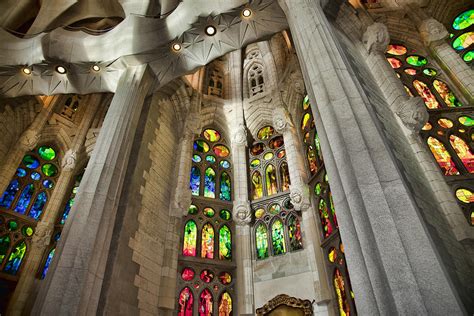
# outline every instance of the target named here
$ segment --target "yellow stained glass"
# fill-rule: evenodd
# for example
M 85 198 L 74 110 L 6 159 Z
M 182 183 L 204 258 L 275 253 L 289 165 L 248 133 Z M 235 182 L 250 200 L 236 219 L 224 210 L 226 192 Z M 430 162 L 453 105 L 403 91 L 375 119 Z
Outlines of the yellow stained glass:
M 211 142 L 215 142 L 219 141 L 221 137 L 219 132 L 213 129 L 206 129 L 203 134 L 206 139 Z
M 474 194 L 470 190 L 463 188 L 456 190 L 456 196 L 461 202 L 469 204 L 470 203 L 474 202 Z
M 459 175 L 459 172 L 456 167 L 444 145 L 437 139 L 433 137 L 429 137 L 427 141 L 429 147 L 439 166 L 442 170 L 445 175 Z
M 436 109 L 440 108 L 440 105 L 431 91 L 428 87 L 424 82 L 418 80 L 414 80 L 413 82 L 413 86 L 414 86 L 418 93 L 422 98 L 424 102 L 428 109 Z

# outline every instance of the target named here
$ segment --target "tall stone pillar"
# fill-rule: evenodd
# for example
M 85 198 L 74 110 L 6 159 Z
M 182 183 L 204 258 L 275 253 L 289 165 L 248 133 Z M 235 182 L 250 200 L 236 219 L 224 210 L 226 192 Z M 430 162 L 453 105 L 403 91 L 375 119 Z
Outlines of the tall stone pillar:
M 358 312 L 362 315 L 395 314 L 462 314 L 463 310 L 440 262 L 416 208 L 388 150 L 365 101 L 345 63 L 335 32 L 324 14 L 320 1 L 310 0 L 279 0 L 288 20 L 302 68 L 313 111 L 322 145 L 325 164 L 329 176 L 342 239 L 344 245 Z
M 24 264 L 20 277 L 9 305 L 8 314 L 13 315 L 20 315 L 31 299 L 34 281 L 43 259 L 43 255 L 50 243 L 51 237 L 54 230 L 54 226 L 63 209 L 63 202 L 69 195 L 70 183 L 75 179 L 77 152 L 79 152 L 84 144 L 87 132 L 100 105 L 101 98 L 101 94 L 90 94 L 83 102 L 87 104 L 87 108 L 83 118 L 78 128 L 78 132 L 73 141 L 71 147 L 63 158 L 61 172 L 50 200 L 44 211 L 44 215 L 38 223 L 28 253 L 28 259 Z
M 81 189 L 78 193 L 68 221 L 63 231 L 62 238 L 56 254 L 58 260 L 54 260 L 44 284 L 41 288 L 33 309 L 33 314 L 57 315 L 62 314 L 73 314 L 90 315 L 96 312 L 100 295 L 120 194 L 130 155 L 133 140 L 144 101 L 154 80 L 146 65 L 130 66 L 121 76 L 117 89 L 106 116 L 86 171 L 81 182 Z
M 179 253 L 182 218 L 188 214 L 188 209 L 192 202 L 192 196 L 189 182 L 192 164 L 193 144 L 195 136 L 200 134 L 201 130 L 201 124 L 199 112 L 201 101 L 201 93 L 194 91 L 192 95 L 188 97 L 190 113 L 186 117 L 182 136 L 179 144 L 177 156 L 178 158 L 176 171 L 177 177 L 175 188 L 172 197 L 169 210 L 169 223 L 167 233 L 166 241 L 164 245 L 165 251 L 163 263 L 159 299 L 160 315 L 174 315 L 177 289 L 177 268 Z
M 419 31 L 422 39 L 426 47 L 430 50 L 431 54 L 438 62 L 443 69 L 449 76 L 462 92 L 465 96 L 469 104 L 474 104 L 474 72 L 472 68 L 463 61 L 461 57 L 450 45 L 447 40 L 449 36 L 449 33 L 443 24 L 433 18 L 426 17 L 422 11 L 423 9 L 415 7 L 409 7 L 411 8 L 408 12 L 414 19 L 414 21 L 421 21 L 417 25 Z
M 18 140 L 15 146 L 11 147 L 7 154 L 7 159 L 5 159 L 4 164 L 0 166 L 0 195 L 4 192 L 8 186 L 10 181 L 15 173 L 25 153 L 33 149 L 37 146 L 42 131 L 48 120 L 54 112 L 55 107 L 62 98 L 60 95 L 55 97 L 45 98 L 45 102 L 41 111 L 36 116 L 34 120 L 22 134 Z

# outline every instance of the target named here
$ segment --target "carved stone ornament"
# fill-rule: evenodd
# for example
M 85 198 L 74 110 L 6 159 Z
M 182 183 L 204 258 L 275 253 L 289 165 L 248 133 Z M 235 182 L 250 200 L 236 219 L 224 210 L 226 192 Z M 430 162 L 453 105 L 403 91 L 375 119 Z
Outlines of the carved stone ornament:
M 382 23 L 376 22 L 369 26 L 368 26 L 366 31 L 363 36 L 363 42 L 365 47 L 369 54 L 373 52 L 384 52 L 386 49 L 390 41 L 389 33 L 386 25 Z
M 248 202 L 238 202 L 234 205 L 233 212 L 233 219 L 236 224 L 241 226 L 246 225 L 248 225 L 251 221 L 251 211 L 250 206 Z
M 29 151 L 36 147 L 40 138 L 40 134 L 36 131 L 29 129 L 27 129 L 21 136 L 19 142 L 21 146 L 25 149 Z
M 298 186 L 290 185 L 290 196 L 291 202 L 294 206 L 296 210 L 300 210 L 303 211 L 307 210 L 310 206 L 309 190 L 307 186 Z
M 277 132 L 282 133 L 289 127 L 292 125 L 290 117 L 288 111 L 282 107 L 276 107 L 273 112 L 273 126 Z
M 307 300 L 298 299 L 298 298 L 291 297 L 285 294 L 280 294 L 272 299 L 262 307 L 256 310 L 256 316 L 263 316 L 272 314 L 272 312 L 278 309 L 282 311 L 277 315 L 285 315 L 285 313 L 289 313 L 288 309 L 293 310 L 295 309 L 301 311 L 296 315 L 313 315 L 313 307 L 311 301 Z
M 240 145 L 248 143 L 247 142 L 247 132 L 245 127 L 243 123 L 239 123 L 238 127 L 236 128 L 235 133 L 233 139 L 233 143 L 236 144 L 240 144 Z
M 43 248 L 49 245 L 50 243 L 51 238 L 53 230 L 53 228 L 49 226 L 48 225 L 47 223 L 39 221 L 37 225 L 32 240 L 33 245 L 38 247 Z
M 62 169 L 65 171 L 72 171 L 75 169 L 77 158 L 77 153 L 71 149 L 69 149 L 66 153 L 62 161 Z
M 399 106 L 395 109 L 395 113 L 401 120 L 406 127 L 412 132 L 419 132 L 429 119 L 429 115 L 425 105 L 421 97 L 409 97 L 406 101 L 399 103 Z
M 441 41 L 447 38 L 450 35 L 444 25 L 433 18 L 430 18 L 425 20 L 420 24 L 419 29 L 420 34 L 425 44 L 428 45 L 432 43 Z

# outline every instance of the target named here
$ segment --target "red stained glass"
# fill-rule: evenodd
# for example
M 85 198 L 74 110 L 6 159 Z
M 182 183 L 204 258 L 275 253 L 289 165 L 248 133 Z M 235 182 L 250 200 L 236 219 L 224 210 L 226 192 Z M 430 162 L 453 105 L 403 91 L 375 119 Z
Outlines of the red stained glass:
M 430 149 L 438 164 L 443 171 L 445 175 L 459 175 L 459 172 L 456 167 L 449 153 L 441 142 L 437 139 L 433 137 L 429 137 L 427 141 Z
M 387 58 L 387 59 L 393 69 L 397 69 L 401 67 L 402 66 L 402 62 L 398 59 L 396 58 L 391 57 Z
M 193 302 L 194 300 L 193 295 L 191 291 L 188 287 L 185 287 L 181 292 L 179 297 L 178 306 L 179 304 L 178 311 L 178 316 L 192 316 L 193 314 Z
M 339 269 L 335 269 L 334 280 L 334 286 L 336 294 L 339 311 L 339 314 L 342 315 L 347 316 L 351 315 L 350 306 L 348 300 L 348 299 L 345 288 L 345 284 L 344 279 Z
M 325 238 L 330 236 L 332 234 L 333 230 L 331 222 L 330 222 L 328 209 L 326 203 L 324 199 L 320 199 L 319 205 L 318 209 L 319 209 L 321 223 L 323 230 L 323 234 Z
M 388 45 L 387 52 L 388 54 L 395 55 L 403 55 L 407 53 L 407 49 L 406 47 L 401 45 L 391 44 L 392 45 Z
M 211 271 L 206 269 L 201 272 L 200 277 L 203 282 L 208 283 L 212 282 L 212 281 L 214 278 L 214 273 Z
M 424 101 L 424 102 L 428 109 L 437 109 L 441 107 L 440 105 L 431 91 L 428 87 L 424 82 L 417 80 L 413 80 L 413 85 L 417 91 Z
M 464 140 L 459 137 L 455 135 L 451 135 L 450 137 L 450 141 L 451 145 L 456 152 L 458 156 L 461 160 L 469 173 L 474 173 L 474 156 L 471 151 L 469 147 Z
M 184 268 L 182 272 L 181 276 L 184 281 L 189 281 L 193 279 L 195 274 L 194 270 L 190 268 Z
M 204 289 L 201 293 L 199 300 L 199 305 L 198 310 L 199 316 L 211 316 L 213 313 L 213 298 L 211 293 L 208 289 Z

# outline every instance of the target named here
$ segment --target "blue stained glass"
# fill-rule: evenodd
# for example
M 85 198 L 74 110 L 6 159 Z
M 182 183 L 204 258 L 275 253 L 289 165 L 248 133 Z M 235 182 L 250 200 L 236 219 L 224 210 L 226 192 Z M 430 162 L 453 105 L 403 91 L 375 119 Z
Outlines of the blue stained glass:
M 215 163 L 216 162 L 216 158 L 214 156 L 210 155 L 209 155 L 207 156 L 206 157 L 206 161 L 211 163 Z
M 31 178 L 36 181 L 41 179 L 41 175 L 37 172 L 33 172 L 31 175 Z
M 23 241 L 16 245 L 16 246 L 12 251 L 6 264 L 4 268 L 4 272 L 15 276 L 19 269 L 26 252 L 26 243 Z
M 45 278 L 51 262 L 55 253 L 55 248 L 53 248 L 49 253 L 44 265 L 43 270 L 41 275 L 41 279 L 43 279 Z
M 26 170 L 22 168 L 18 168 L 17 171 L 16 175 L 19 177 L 23 177 L 27 174 Z
M 54 237 L 54 241 L 56 242 L 60 240 L 61 233 L 59 232 L 55 234 Z
M 11 205 L 16 195 L 19 190 L 19 184 L 18 180 L 13 180 L 9 185 L 8 187 L 0 199 L 0 207 L 9 208 Z
M 21 213 L 19 214 L 24 214 L 27 209 L 30 202 L 33 194 L 34 192 L 34 188 L 33 184 L 30 184 L 26 185 L 21 194 L 14 210 L 16 212 Z
M 200 156 L 196 154 L 194 154 L 192 158 L 192 161 L 196 163 L 202 162 L 200 161 L 202 160 Z
M 24 165 L 28 168 L 33 169 L 35 169 L 40 165 L 39 160 L 34 157 L 30 155 L 25 155 L 22 161 Z
M 230 201 L 231 199 L 231 181 L 229 175 L 225 172 L 224 171 L 221 175 L 220 182 L 220 194 L 219 196 L 221 200 Z
M 63 214 L 61 219 L 60 224 L 64 225 L 66 220 L 67 220 L 69 214 L 72 207 L 74 203 L 74 198 L 72 198 L 68 200 L 64 209 Z
M 205 185 L 204 190 L 204 196 L 210 198 L 215 198 L 215 185 L 216 187 L 215 171 L 211 168 L 207 168 L 205 172 L 205 176 L 204 185 Z
M 43 186 L 48 189 L 49 189 L 53 188 L 54 184 L 54 182 L 48 179 L 43 181 Z
M 28 215 L 37 221 L 40 216 L 47 201 L 47 196 L 45 192 L 42 192 L 38 194 L 34 203 Z
M 225 168 L 223 169 L 227 169 L 231 166 L 230 165 L 229 161 L 225 160 L 222 160 L 220 163 L 220 167 Z
M 191 170 L 190 187 L 193 196 L 199 196 L 200 179 L 201 173 L 200 175 L 200 170 L 195 166 L 193 166 Z

